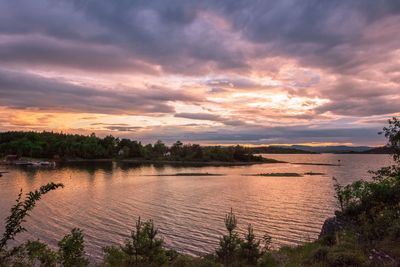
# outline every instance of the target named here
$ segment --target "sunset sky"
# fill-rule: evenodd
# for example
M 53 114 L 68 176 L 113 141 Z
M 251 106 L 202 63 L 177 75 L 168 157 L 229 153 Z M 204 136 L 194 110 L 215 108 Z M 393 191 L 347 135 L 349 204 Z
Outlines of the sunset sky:
M 0 130 L 48 130 L 88 134 L 94 132 L 101 136 L 108 134 L 142 140 L 146 143 L 160 139 L 168 143 L 178 140 L 206 144 L 311 144 L 381 145 L 385 139 L 377 134 L 391 116 L 400 116 L 400 0 L 358 0 L 350 1 L 299 0 L 261 1 L 236 0 L 228 1 L 165 1 L 122 1 L 0 0 Z

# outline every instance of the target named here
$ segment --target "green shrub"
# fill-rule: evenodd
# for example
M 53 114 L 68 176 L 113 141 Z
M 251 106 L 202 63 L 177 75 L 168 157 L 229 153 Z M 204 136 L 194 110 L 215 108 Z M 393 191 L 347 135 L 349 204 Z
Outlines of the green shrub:
M 45 244 L 39 241 L 27 241 L 24 246 L 25 251 L 26 249 L 27 255 L 32 263 L 40 263 L 40 266 L 55 266 L 57 263 L 59 258 L 57 253 L 53 251 Z
M 104 250 L 105 254 L 104 259 L 106 266 L 160 266 L 167 263 L 172 260 L 172 258 L 176 257 L 176 253 L 171 253 L 171 251 L 166 251 L 163 247 L 163 240 L 157 237 L 159 231 L 155 228 L 152 220 L 142 222 L 139 216 L 134 229 L 131 234 L 131 238 L 126 240 L 124 245 L 120 247 L 106 247 Z
M 331 267 L 335 267 L 356 266 L 364 266 L 365 263 L 368 259 L 365 255 L 361 250 L 353 249 L 355 248 L 351 249 L 344 247 L 336 247 L 330 250 L 329 250 L 326 256 L 327 257 L 327 261 Z
M 259 261 L 258 266 L 267 267 L 272 267 L 279 266 L 278 263 L 278 262 L 274 256 L 271 252 L 265 252 L 261 257 Z
M 128 266 L 129 262 L 129 259 L 127 254 L 118 247 L 110 246 L 106 246 L 108 247 L 103 248 L 104 253 L 104 257 L 103 261 L 105 266 L 114 267 L 119 266 L 123 267 L 124 266 Z
M 82 232 L 80 229 L 75 228 L 71 230 L 71 234 L 66 235 L 58 244 L 59 248 L 60 261 L 64 267 L 76 267 L 87 266 L 89 263 L 88 259 L 85 257 L 84 244 L 84 240 Z
M 226 265 L 235 261 L 237 257 L 240 241 L 238 234 L 235 230 L 237 226 L 237 222 L 236 218 L 231 208 L 231 212 L 227 214 L 225 220 L 225 226 L 228 234 L 221 237 L 219 248 L 215 251 L 221 262 L 222 262 Z
M 249 224 L 247 229 L 247 233 L 244 238 L 240 243 L 240 258 L 244 260 L 247 264 L 252 265 L 256 265 L 258 260 L 261 256 L 262 254 L 260 248 L 260 241 L 255 239 L 255 235 L 254 235 L 252 226 Z

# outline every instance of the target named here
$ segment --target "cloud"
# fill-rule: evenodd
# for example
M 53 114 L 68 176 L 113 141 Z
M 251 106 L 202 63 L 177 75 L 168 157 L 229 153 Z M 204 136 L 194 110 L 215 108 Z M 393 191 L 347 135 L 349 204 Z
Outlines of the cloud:
M 121 49 L 117 49 L 111 46 L 94 44 L 89 46 L 86 44 L 34 35 L 18 36 L 11 37 L 0 43 L 0 60 L 5 64 L 9 64 L 13 66 L 21 65 L 26 67 L 33 66 L 47 68 L 76 69 L 94 72 L 123 73 L 136 73 L 134 72 L 155 74 L 159 71 L 155 67 L 147 63 L 132 57 L 128 52 Z
M 214 114 L 200 113 L 179 113 L 175 114 L 175 117 L 188 118 L 188 119 L 201 120 L 220 121 L 222 120 L 222 117 L 218 115 Z
M 112 131 L 127 132 L 129 132 L 134 131 L 142 129 L 142 127 L 134 126 L 108 126 L 104 128 L 110 130 Z
M 324 104 L 316 108 L 316 113 L 332 112 L 330 113 L 347 116 L 360 116 L 358 117 L 368 116 L 390 114 L 397 113 L 399 109 L 397 104 L 400 99 L 399 89 L 399 85 L 386 81 L 379 81 L 379 82 L 362 77 L 342 77 L 333 84 L 319 90 L 319 94 L 329 98 L 330 102 Z
M 0 32 L 10 38 L 22 34 L 25 38 L 15 38 L 3 46 L 3 50 L 9 52 L 1 56 L 9 61 L 23 62 L 33 64 L 50 64 L 75 67 L 81 63 L 81 68 L 94 68 L 99 70 L 140 71 L 155 71 L 151 66 L 159 66 L 167 72 L 194 74 L 228 70 L 247 71 L 251 68 L 251 61 L 261 58 L 281 56 L 294 58 L 309 66 L 329 67 L 336 70 L 354 69 L 364 64 L 364 59 L 371 56 L 370 50 L 382 53 L 374 53 L 373 58 L 384 57 L 387 51 L 399 44 L 392 36 L 399 33 L 395 16 L 400 16 L 400 6 L 397 0 L 381 1 L 327 1 L 309 0 L 304 3 L 293 0 L 256 2 L 240 1 L 218 3 L 214 1 L 153 1 L 149 2 L 137 1 L 94 2 L 90 1 L 56 1 L 39 0 L 33 3 L 18 0 L 14 1 L 1 1 Z M 383 33 L 376 39 L 376 28 L 384 29 Z M 43 60 L 39 60 L 38 56 L 43 56 Z
M 240 31 L 249 39 L 264 46 L 264 56 L 273 56 L 280 55 L 294 57 L 303 64 L 310 66 L 329 67 L 334 70 L 341 71 L 362 65 L 365 58 L 371 57 L 375 59 L 384 57 L 391 45 L 399 43 L 398 38 L 393 38 L 394 33 L 398 34 L 400 30 L 395 26 L 400 14 L 400 5 L 398 1 L 325 1 L 311 0 L 304 2 L 290 0 L 274 2 L 269 1 L 248 3 L 247 1 L 238 1 L 234 4 L 223 6 L 222 13 L 231 21 L 236 30 Z M 369 33 L 373 27 L 378 28 L 380 32 L 379 38 L 370 38 Z M 381 53 L 368 53 L 372 51 Z
M 153 3 L 136 1 L 107 3 L 103 2 L 94 3 L 86 1 L 60 1 L 56 3 L 44 0 L 39 0 L 36 4 L 17 1 L 11 3 L 3 2 L 0 14 L 0 32 L 9 36 L 24 35 L 26 43 L 22 38 L 10 41 L 4 49 L 9 51 L 10 57 L 3 55 L 9 61 L 27 61 L 31 64 L 44 63 L 73 67 L 83 61 L 82 67 L 108 70 L 117 68 L 125 71 L 132 69 L 139 71 L 149 71 L 152 66 L 146 66 L 143 61 L 149 65 L 158 66 L 167 72 L 192 73 L 206 72 L 214 69 L 229 69 L 244 68 L 248 65 L 242 57 L 240 49 L 230 42 L 236 33 L 214 24 L 209 18 L 213 13 L 202 8 L 194 2 L 181 3 L 172 1 L 167 4 L 161 0 Z M 36 60 L 45 50 L 49 50 L 42 61 Z M 76 50 L 76 54 L 72 53 L 72 59 L 68 58 L 72 50 Z M 24 18 L 24 20 L 15 22 L 15 18 Z M 106 54 L 102 55 L 97 50 L 104 50 Z M 17 48 L 22 54 L 15 53 Z M 32 42 L 32 46 L 23 45 Z M 65 43 L 60 45 L 57 40 Z M 94 48 L 91 52 L 88 47 Z M 80 53 L 84 58 L 78 57 Z
M 157 88 L 153 87 L 149 89 L 125 88 L 122 91 L 117 88 L 101 89 L 59 81 L 55 79 L 47 78 L 37 75 L 12 71 L 0 70 L 0 105 L 8 108 L 48 110 L 61 111 L 93 113 L 112 114 L 137 114 L 144 113 L 149 114 L 174 113 L 174 107 L 168 102 L 179 101 L 197 101 L 196 97 L 184 92 L 179 91 L 166 88 Z
M 190 119 L 195 120 L 204 120 L 218 122 L 226 125 L 233 126 L 243 126 L 247 124 L 245 121 L 237 120 L 223 117 L 215 114 L 207 113 L 177 113 L 173 116 L 177 117 Z

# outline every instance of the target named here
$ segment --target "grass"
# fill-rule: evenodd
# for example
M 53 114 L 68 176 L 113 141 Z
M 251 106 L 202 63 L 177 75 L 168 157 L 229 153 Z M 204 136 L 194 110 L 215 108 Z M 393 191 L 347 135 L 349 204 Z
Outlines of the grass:
M 309 267 L 352 266 L 376 266 L 367 264 L 368 260 L 368 252 L 369 250 L 359 244 L 355 235 L 351 232 L 342 232 L 337 233 L 340 235 L 341 243 L 331 244 L 323 239 L 320 239 L 316 241 L 293 247 L 286 246 L 282 247 L 278 250 L 270 252 L 273 259 L 273 264 L 265 265 L 266 266 L 281 266 L 290 267 L 305 266 Z M 384 265 L 387 266 L 395 266 L 393 265 Z
M 286 246 L 281 248 L 277 251 L 273 251 L 273 255 L 276 260 L 276 266 L 285 266 L 289 267 L 306 266 L 312 266 L 312 262 L 310 265 L 310 259 L 312 259 L 315 252 L 320 248 L 320 244 L 315 242 L 309 243 L 299 246 L 293 247 Z

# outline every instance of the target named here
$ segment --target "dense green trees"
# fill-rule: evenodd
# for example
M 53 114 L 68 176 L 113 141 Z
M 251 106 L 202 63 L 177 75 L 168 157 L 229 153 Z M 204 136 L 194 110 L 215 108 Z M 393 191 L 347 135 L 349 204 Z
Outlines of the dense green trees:
M 4 156 L 10 154 L 15 154 L 26 157 L 45 158 L 50 158 L 59 157 L 63 159 L 102 159 L 107 158 L 132 159 L 162 161 L 212 162 L 210 161 L 225 162 L 257 162 L 264 161 L 263 157 L 254 156 L 250 150 L 241 146 L 229 147 L 215 146 L 203 147 L 197 144 L 184 144 L 178 141 L 169 147 L 159 140 L 154 145 L 150 144 L 144 145 L 140 142 L 127 139 L 122 139 L 116 138 L 110 135 L 103 138 L 98 137 L 93 134 L 89 136 L 67 134 L 48 132 L 4 132 L 0 134 L 0 156 Z
M 0 155 L 15 154 L 20 156 L 42 158 L 52 158 L 56 156 L 63 158 L 83 158 L 87 159 L 100 158 L 109 158 L 114 156 L 116 139 L 110 136 L 106 137 L 102 139 L 97 137 L 93 134 L 89 136 L 75 135 L 47 132 L 4 132 L 0 134 Z

